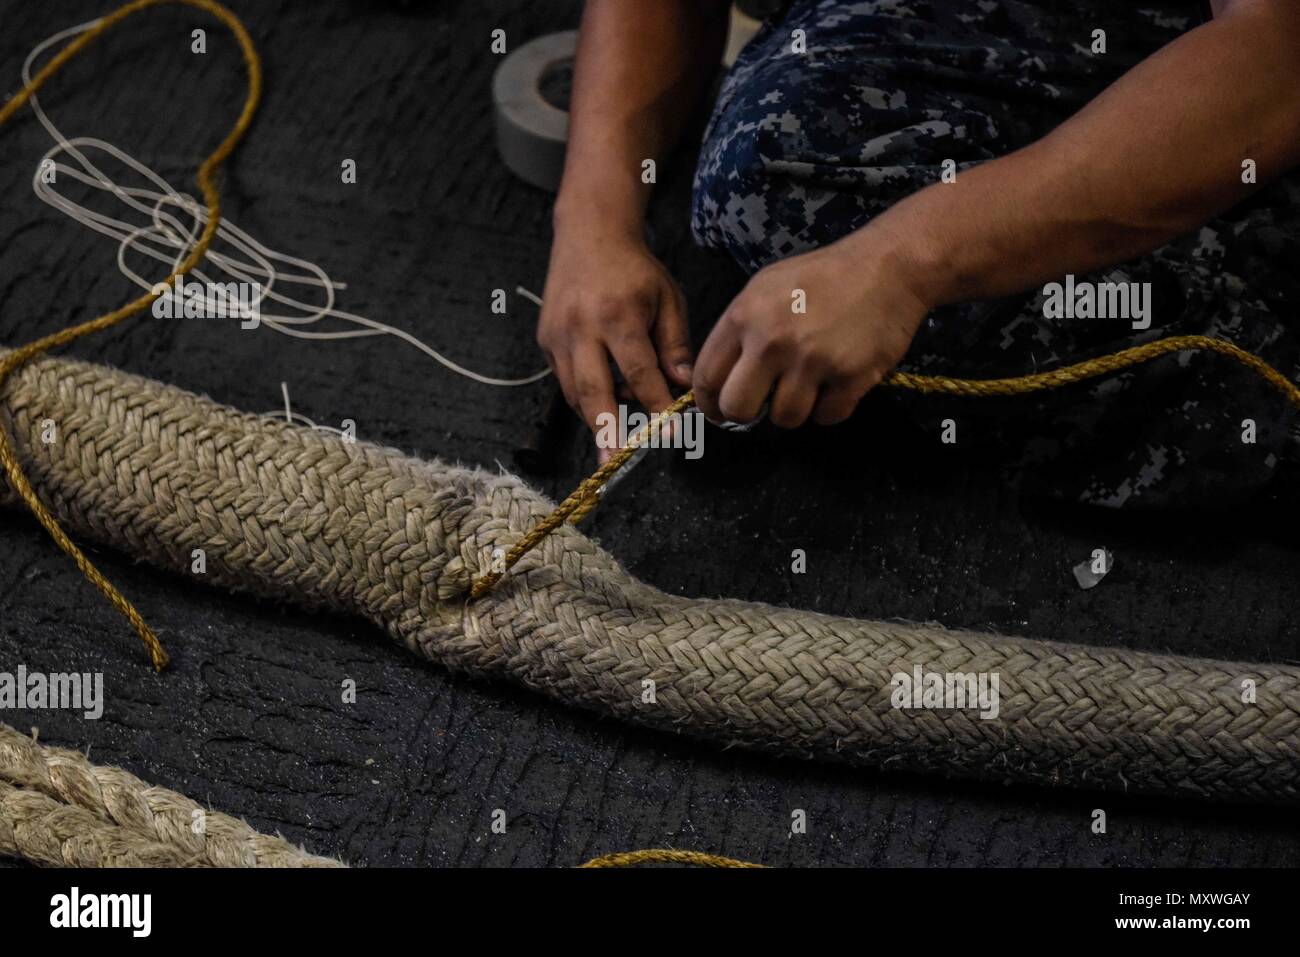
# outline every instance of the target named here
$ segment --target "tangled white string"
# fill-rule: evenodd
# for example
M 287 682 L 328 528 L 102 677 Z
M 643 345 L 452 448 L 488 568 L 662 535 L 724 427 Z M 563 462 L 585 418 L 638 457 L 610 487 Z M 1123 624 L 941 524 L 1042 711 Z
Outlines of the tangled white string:
M 206 208 L 194 198 L 173 188 L 162 176 L 111 143 L 92 137 L 65 138 L 33 96 L 29 102 L 36 116 L 55 143 L 38 164 L 32 183 L 36 195 L 43 201 L 78 222 L 118 241 L 117 267 L 129 279 L 146 290 L 155 285 L 128 265 L 128 253 L 138 254 L 165 264 L 165 274 L 174 271 L 190 252 L 208 219 Z M 386 335 L 405 341 L 456 374 L 489 386 L 516 387 L 537 382 L 550 374 L 549 368 L 521 378 L 501 378 L 484 375 L 462 366 L 403 329 L 336 308 L 336 293 L 347 285 L 334 281 L 319 265 L 269 249 L 223 216 L 212 248 L 203 263 L 240 282 L 259 286 L 249 306 L 255 308 L 261 324 L 282 334 L 302 339 L 331 340 Z M 133 224 L 78 203 L 55 188 L 68 179 L 117 198 L 121 203 L 149 219 L 145 224 Z M 39 43 L 23 62 L 22 77 L 25 84 L 30 82 L 34 63 L 51 47 L 94 27 L 97 19 L 64 30 Z M 83 150 L 96 150 L 133 171 L 150 185 L 122 186 L 92 162 Z M 283 290 L 297 285 L 323 291 L 324 303 L 310 303 Z M 191 274 L 204 290 L 212 289 L 210 273 L 196 268 Z M 352 328 L 311 329 L 325 319 L 337 320 Z M 221 304 L 205 293 L 204 308 L 217 309 Z M 65 156 L 78 165 L 72 166 L 58 162 Z M 537 302 L 536 297 L 520 289 L 521 294 Z

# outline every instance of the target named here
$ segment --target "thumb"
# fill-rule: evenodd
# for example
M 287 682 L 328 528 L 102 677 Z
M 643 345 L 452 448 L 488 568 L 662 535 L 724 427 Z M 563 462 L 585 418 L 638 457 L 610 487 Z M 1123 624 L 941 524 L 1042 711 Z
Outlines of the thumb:
M 661 368 L 671 381 L 682 387 L 690 387 L 693 371 L 693 355 L 691 349 L 684 297 L 675 286 L 671 286 L 669 292 L 662 298 L 653 338 Z

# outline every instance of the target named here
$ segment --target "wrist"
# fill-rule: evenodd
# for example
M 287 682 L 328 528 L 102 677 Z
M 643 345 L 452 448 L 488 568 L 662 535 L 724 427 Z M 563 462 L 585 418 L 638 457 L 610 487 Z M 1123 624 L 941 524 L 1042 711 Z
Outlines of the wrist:
M 896 206 L 864 227 L 842 240 L 852 261 L 861 264 L 872 261 L 878 269 L 877 275 L 886 276 L 899 284 L 927 313 L 961 298 L 955 288 L 956 262 L 944 247 L 942 231 L 927 228 L 925 223 L 895 214 Z
M 563 184 L 552 210 L 552 226 L 556 237 L 575 235 L 599 238 L 611 241 L 626 240 L 643 241 L 644 232 L 645 206 L 639 197 L 613 187 L 607 188 L 588 185 L 581 187 Z
M 1043 275 L 1052 276 L 1066 246 L 1078 242 L 1080 215 L 1076 210 L 1064 218 L 1036 199 L 1060 191 L 1051 178 L 1062 176 L 1063 162 L 1041 157 L 1037 144 L 962 172 L 955 183 L 935 183 L 901 200 L 865 227 L 876 230 L 876 242 L 891 254 L 901 277 L 930 310 L 951 304 L 995 298 L 1028 289 Z

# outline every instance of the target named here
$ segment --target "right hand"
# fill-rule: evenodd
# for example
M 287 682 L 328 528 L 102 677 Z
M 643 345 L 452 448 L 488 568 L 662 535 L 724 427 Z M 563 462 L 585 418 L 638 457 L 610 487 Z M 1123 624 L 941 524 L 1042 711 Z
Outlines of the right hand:
M 614 236 L 580 228 L 557 234 L 551 252 L 537 337 L 567 401 L 595 434 L 599 430 L 601 413 L 618 414 L 609 362 L 612 357 L 633 395 L 649 412 L 660 412 L 672 402 L 669 382 L 685 388 L 691 383 L 692 367 L 684 297 L 664 265 L 657 260 L 640 238 L 625 234 Z M 616 450 L 600 448 L 597 459 L 603 464 Z

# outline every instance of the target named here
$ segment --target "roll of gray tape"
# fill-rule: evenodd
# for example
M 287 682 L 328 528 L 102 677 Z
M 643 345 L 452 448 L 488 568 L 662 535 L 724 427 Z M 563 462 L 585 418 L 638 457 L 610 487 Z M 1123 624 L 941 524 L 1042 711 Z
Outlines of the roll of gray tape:
M 509 54 L 496 70 L 493 85 L 498 150 L 505 164 L 523 180 L 550 191 L 557 190 L 562 174 L 568 129 L 568 112 L 550 103 L 542 95 L 541 83 L 548 72 L 572 60 L 576 51 L 577 31 L 565 31 L 542 36 L 526 43 Z

